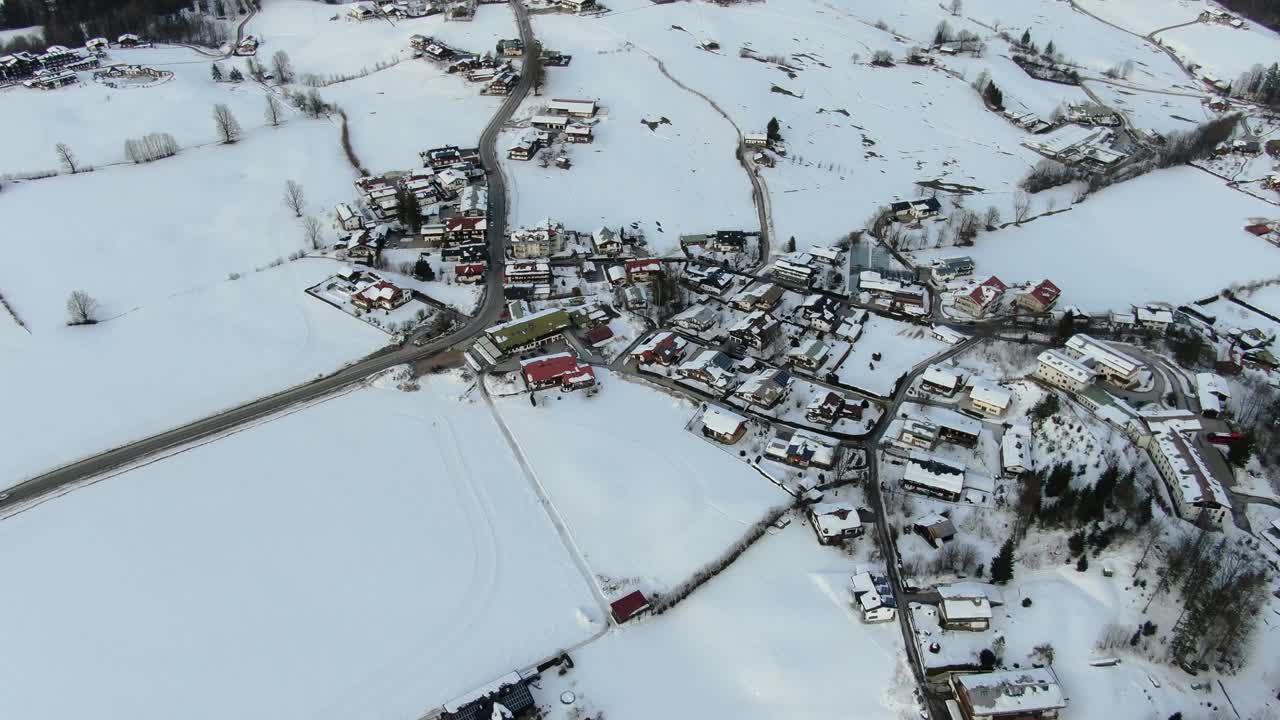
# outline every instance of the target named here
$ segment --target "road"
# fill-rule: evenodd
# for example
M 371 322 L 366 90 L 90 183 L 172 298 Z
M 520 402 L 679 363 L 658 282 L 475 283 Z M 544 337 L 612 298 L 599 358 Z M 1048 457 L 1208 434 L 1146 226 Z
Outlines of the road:
M 506 179 L 502 172 L 495 149 L 497 136 L 531 88 L 531 79 L 523 76 L 484 129 L 480 141 L 480 155 L 488 176 L 490 211 L 488 234 L 490 266 L 482 305 L 466 324 L 444 336 L 419 346 L 409 342 L 400 347 L 384 349 L 334 373 L 195 421 L 156 435 L 79 460 L 23 481 L 9 489 L 0 503 L 0 512 L 10 506 L 30 501 L 92 477 L 173 448 L 229 431 L 238 426 L 264 418 L 294 405 L 314 400 L 362 381 L 372 375 L 398 365 L 422 360 L 467 343 L 498 319 L 504 305 L 502 283 L 505 233 L 508 219 Z M 510 2 L 525 49 L 524 62 L 528 64 L 537 50 L 526 10 L 520 2 Z

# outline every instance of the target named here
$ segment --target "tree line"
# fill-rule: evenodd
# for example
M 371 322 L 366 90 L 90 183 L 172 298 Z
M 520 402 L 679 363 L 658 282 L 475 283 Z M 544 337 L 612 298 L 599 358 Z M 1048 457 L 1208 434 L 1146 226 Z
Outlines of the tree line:
M 1280 5 L 1273 0 L 1219 0 L 1220 4 L 1228 9 L 1241 14 L 1273 30 L 1280 31 Z
M 41 49 L 47 44 L 81 45 L 86 39 L 99 36 L 114 38 L 124 33 L 135 33 L 152 40 L 192 43 L 217 47 L 229 39 L 227 25 L 202 15 L 178 12 L 191 7 L 187 0 L 61 0 L 55 3 L 47 3 L 42 0 L 7 0 L 0 8 L 0 28 L 21 27 L 40 25 L 44 27 L 44 36 L 38 47 L 21 49 Z

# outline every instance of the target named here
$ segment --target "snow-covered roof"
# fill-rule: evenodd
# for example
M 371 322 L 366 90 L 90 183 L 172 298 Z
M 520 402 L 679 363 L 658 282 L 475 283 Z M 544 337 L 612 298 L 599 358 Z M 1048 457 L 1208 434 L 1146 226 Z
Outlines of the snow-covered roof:
M 1037 359 L 1040 364 L 1057 371 L 1078 382 L 1087 383 L 1091 381 L 1095 374 L 1093 370 L 1078 362 L 1064 353 L 1056 349 L 1049 349 L 1042 352 Z
M 992 612 L 989 602 L 985 597 L 949 599 L 944 597 L 941 605 L 943 613 L 948 621 L 956 621 L 991 620 Z
M 595 101 L 587 100 L 561 99 L 553 99 L 547 103 L 547 109 L 553 111 L 572 113 L 583 113 L 594 114 L 596 110 L 596 105 Z
M 933 488 L 957 495 L 963 491 L 965 469 L 963 465 L 926 452 L 911 451 L 904 474 L 904 481 Z
M 928 367 L 921 377 L 925 382 L 954 390 L 959 386 L 962 378 L 961 374 L 953 369 L 948 369 L 935 365 Z
M 457 697 L 443 704 L 444 710 L 449 713 L 454 713 L 463 707 L 476 700 L 498 692 L 503 688 L 508 686 L 522 683 L 523 681 L 519 674 L 515 672 L 511 672 L 485 685 Z
M 943 599 L 962 599 L 985 598 L 993 606 L 999 606 L 1004 604 L 1004 598 L 1002 593 L 996 586 L 989 583 L 974 581 L 960 581 L 937 586 L 936 590 Z
M 1011 401 L 1012 395 L 1009 390 L 996 386 L 991 386 L 984 383 L 975 383 L 970 390 L 970 397 L 973 401 L 997 407 L 1001 410 L 1006 409 Z
M 810 511 L 819 534 L 827 538 L 838 537 L 847 532 L 861 527 L 862 523 L 855 507 L 849 503 L 834 502 L 830 503 L 819 503 L 811 506 Z
M 1162 324 L 1166 325 L 1172 323 L 1173 319 L 1172 311 L 1167 308 L 1152 306 L 1136 308 L 1136 317 L 1139 322 L 1145 323 Z
M 1012 468 L 1031 469 L 1031 447 L 1032 437 L 1030 428 L 1026 425 L 1018 424 L 1010 427 L 1004 432 L 1001 442 L 1002 466 L 1006 470 Z
M 709 407 L 704 413 L 702 421 L 705 428 L 715 433 L 726 435 L 735 435 L 746 421 L 745 417 L 717 407 Z
M 1163 459 L 1166 465 L 1172 469 L 1176 477 L 1172 479 L 1185 505 L 1215 505 L 1221 507 L 1230 507 L 1230 501 L 1225 490 L 1211 472 L 1194 446 L 1179 431 L 1161 431 L 1153 434 L 1153 441 L 1149 446 L 1152 453 L 1159 454 Z
M 964 692 L 975 716 L 993 716 L 1027 714 L 1066 707 L 1065 695 L 1054 673 L 1049 668 L 1028 668 L 1006 671 L 955 676 L 955 683 Z
M 1091 358 L 1097 362 L 1108 367 L 1122 375 L 1129 376 L 1135 374 L 1142 363 L 1126 354 L 1121 352 L 1110 345 L 1088 335 L 1078 333 L 1069 338 L 1066 344 L 1067 350 L 1079 356 Z
M 949 327 L 942 325 L 934 325 L 932 329 L 933 335 L 947 344 L 953 345 L 958 343 L 965 339 L 965 336 Z

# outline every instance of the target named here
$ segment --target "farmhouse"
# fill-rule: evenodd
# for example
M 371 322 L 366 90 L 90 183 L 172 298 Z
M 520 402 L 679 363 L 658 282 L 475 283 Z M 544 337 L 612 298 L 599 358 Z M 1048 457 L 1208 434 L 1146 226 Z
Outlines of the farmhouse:
M 606 255 L 615 255 L 621 252 L 623 248 L 623 242 L 621 236 L 615 231 L 607 227 L 603 226 L 593 233 L 592 238 L 593 246 L 596 253 Z
M 569 142 L 578 143 L 592 143 L 594 139 L 593 128 L 589 126 L 577 124 L 570 124 L 564 130 L 564 136 Z
M 544 145 L 544 134 L 530 129 L 518 136 L 515 141 L 508 149 L 508 158 L 514 160 L 527 161 L 532 159 Z
M 992 616 L 992 610 L 989 602 L 986 597 L 964 598 L 949 599 L 944 597 L 939 607 L 943 629 L 954 630 L 981 631 L 989 629 Z
M 651 609 L 650 603 L 641 591 L 634 591 L 610 604 L 610 611 L 615 623 L 622 624 L 633 618 L 647 614 Z
M 733 445 L 746 433 L 746 419 L 734 413 L 712 406 L 704 412 L 702 420 L 702 434 L 724 444 Z
M 1092 360 L 1096 369 L 1111 383 L 1124 387 L 1131 387 L 1138 383 L 1138 373 L 1142 364 L 1133 358 L 1117 350 L 1110 345 L 1085 334 L 1076 334 L 1067 340 L 1065 348 L 1066 353 L 1077 360 Z
M 569 120 L 567 116 L 559 115 L 535 115 L 530 120 L 530 125 L 540 130 L 549 131 L 560 131 L 565 129 L 569 125 Z
M 809 507 L 808 511 L 809 519 L 820 544 L 825 545 L 837 544 L 845 540 L 861 536 L 865 530 L 857 510 L 852 504 L 840 502 L 830 502 L 826 503 L 818 503 Z
M 1001 450 L 1002 468 L 1005 473 L 1011 475 L 1020 475 L 1032 470 L 1032 434 L 1029 426 L 1022 424 L 1015 424 L 1006 429 L 1001 440 Z
M 763 133 L 746 133 L 743 140 L 744 144 L 749 147 L 766 147 L 768 144 L 768 136 Z
M 1061 294 L 1061 290 L 1049 280 L 1045 279 L 1028 291 L 1017 295 L 1014 301 L 1015 306 L 1033 313 L 1043 313 L 1049 311 L 1056 303 Z
M 661 275 L 663 271 L 661 260 L 655 258 L 644 258 L 640 259 L 633 259 L 625 261 L 624 266 L 627 279 L 631 282 L 644 282 L 649 281 Z
M 890 212 L 893 219 L 902 222 L 912 222 L 936 216 L 941 212 L 941 204 L 935 197 L 921 200 L 895 202 L 890 204 Z
M 781 322 L 769 315 L 763 311 L 757 310 L 746 315 L 728 329 L 728 334 L 735 339 L 757 350 L 762 350 L 773 344 L 781 334 Z
M 366 311 L 378 309 L 389 311 L 399 307 L 411 300 L 411 294 L 389 282 L 380 280 L 361 289 L 352 296 L 352 303 L 357 307 Z
M 655 334 L 643 343 L 631 350 L 630 355 L 642 364 L 660 364 L 666 366 L 670 366 L 679 360 L 687 342 L 674 333 L 667 331 L 663 331 Z
M 1006 389 L 996 386 L 992 386 L 985 383 L 975 383 L 970 387 L 969 400 L 974 408 L 986 415 L 994 417 L 1001 417 L 1007 411 L 1013 395 Z
M 921 389 L 927 392 L 948 397 L 953 396 L 962 384 L 962 374 L 954 368 L 945 368 L 937 365 L 933 365 L 926 369 L 921 378 Z
M 807 289 L 811 286 L 815 273 L 812 256 L 803 252 L 793 252 L 775 259 L 771 273 L 772 277 L 778 282 L 795 287 Z
M 1203 517 L 1214 525 L 1221 525 L 1231 508 L 1229 497 L 1220 482 L 1214 477 L 1187 435 L 1175 427 L 1162 427 L 1158 423 L 1147 447 L 1148 453 L 1170 490 L 1178 506 L 1178 513 L 1183 519 L 1194 522 Z
M 443 704 L 443 720 L 490 720 L 501 715 L 500 711 L 495 714 L 495 708 L 505 708 L 509 717 L 521 716 L 535 706 L 535 702 L 523 678 L 516 672 L 512 672 L 483 687 L 477 689 Z
M 703 350 L 699 354 L 688 360 L 676 368 L 677 375 L 703 384 L 717 390 L 726 391 L 731 387 L 736 377 L 732 358 L 722 352 L 711 350 Z
M 1091 364 L 1087 365 L 1058 349 L 1048 349 L 1038 355 L 1038 366 L 1034 373 L 1036 377 L 1054 386 L 1078 394 L 1091 385 L 1097 374 L 1093 369 Z
M 1203 372 L 1196 374 L 1197 397 L 1203 416 L 1211 418 L 1217 418 L 1225 412 L 1230 395 L 1230 391 L 1224 379 L 1215 373 Z
M 950 682 L 964 720 L 1052 720 L 1059 717 L 1059 711 L 1066 707 L 1065 694 L 1051 668 L 1028 668 L 988 673 L 952 674 Z
M 820 340 L 810 338 L 788 352 L 787 357 L 797 366 L 810 370 L 816 370 L 824 364 L 830 355 L 830 348 Z
M 365 3 L 357 3 L 347 13 L 348 20 L 361 22 L 375 18 L 377 15 L 376 11 L 369 5 Z
M 915 492 L 953 502 L 960 500 L 964 485 L 965 470 L 964 466 L 928 453 L 917 451 L 911 451 L 902 480 L 904 487 Z
M 696 334 L 708 331 L 718 323 L 719 315 L 715 309 L 708 305 L 699 304 L 689 307 L 672 318 L 672 323 L 677 327 L 687 330 Z
M 976 318 L 981 318 L 998 305 L 1008 287 L 997 276 L 991 276 L 967 294 L 963 295 L 955 299 L 955 308 Z
M 563 99 L 554 99 L 548 102 L 545 112 L 549 115 L 557 115 L 584 118 L 593 117 L 597 111 L 597 105 L 595 101 L 587 100 Z
M 577 358 L 567 352 L 521 361 L 521 372 L 527 386 L 533 391 L 553 387 L 559 387 L 566 392 L 595 386 L 596 381 L 594 372 L 590 365 L 580 364 Z
M 780 400 L 784 398 L 791 382 L 791 375 L 786 369 L 776 368 L 768 368 L 749 377 L 734 393 L 738 397 L 746 401 L 751 405 L 764 409 L 770 409 L 777 405 Z
M 838 447 L 833 440 L 797 429 L 788 440 L 775 436 L 769 443 L 764 454 L 771 459 L 798 467 L 815 467 L 823 469 L 831 469 L 835 464 Z
M 362 228 L 364 224 L 363 218 L 354 212 L 351 207 L 344 203 L 339 203 L 335 209 L 335 214 L 338 224 L 343 230 L 352 231 L 358 230 Z

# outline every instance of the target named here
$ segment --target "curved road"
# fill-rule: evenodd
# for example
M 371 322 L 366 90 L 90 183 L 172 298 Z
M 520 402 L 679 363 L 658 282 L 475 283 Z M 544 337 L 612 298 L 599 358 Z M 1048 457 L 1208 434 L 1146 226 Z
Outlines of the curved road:
M 419 346 L 408 343 L 401 347 L 381 351 L 332 374 L 303 385 L 293 387 L 144 439 L 85 458 L 23 481 L 2 494 L 0 509 L 35 499 L 85 479 L 125 465 L 156 453 L 224 432 L 243 424 L 271 415 L 291 406 L 313 400 L 362 381 L 371 375 L 395 366 L 427 358 L 468 342 L 497 321 L 505 301 L 501 281 L 504 265 L 503 247 L 507 221 L 506 180 L 499 165 L 495 147 L 497 135 L 530 90 L 531 79 L 524 75 L 483 130 L 480 141 L 481 160 L 488 173 L 490 212 L 488 235 L 490 265 L 483 302 L 478 312 L 462 327 L 442 337 Z M 528 16 L 522 4 L 512 1 L 511 5 L 525 49 L 524 61 L 527 66 L 532 62 L 535 44 Z

